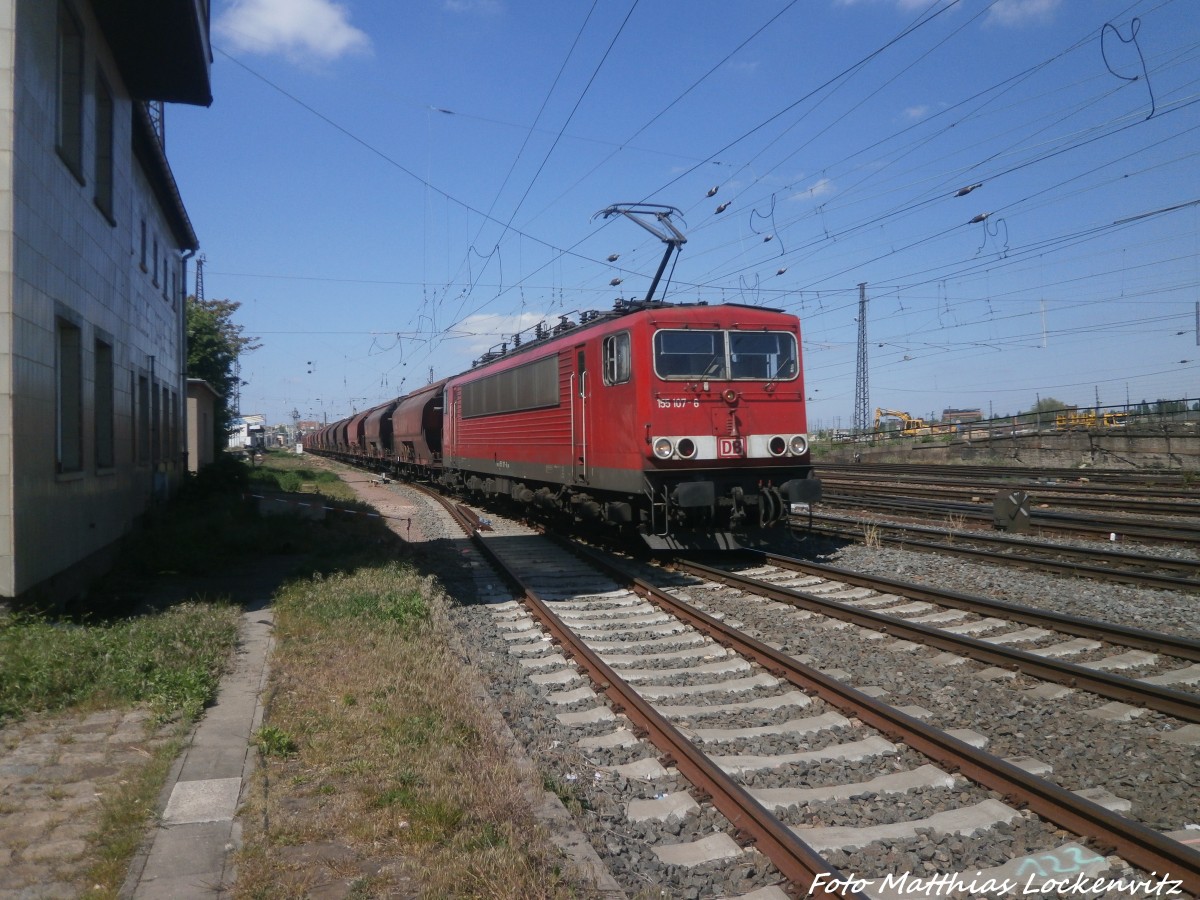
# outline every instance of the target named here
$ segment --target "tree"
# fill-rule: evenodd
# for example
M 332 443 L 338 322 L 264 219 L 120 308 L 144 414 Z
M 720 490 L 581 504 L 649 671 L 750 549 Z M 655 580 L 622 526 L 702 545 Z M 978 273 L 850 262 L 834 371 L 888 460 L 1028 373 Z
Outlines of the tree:
M 227 300 L 198 300 L 190 295 L 186 301 L 187 339 L 187 377 L 204 379 L 218 395 L 214 418 L 212 439 L 215 450 L 219 452 L 226 446 L 233 418 L 239 411 L 231 407 L 238 388 L 237 360 L 240 354 L 250 352 L 260 347 L 256 339 L 242 335 L 242 326 L 233 322 L 233 316 L 241 306 L 239 302 Z

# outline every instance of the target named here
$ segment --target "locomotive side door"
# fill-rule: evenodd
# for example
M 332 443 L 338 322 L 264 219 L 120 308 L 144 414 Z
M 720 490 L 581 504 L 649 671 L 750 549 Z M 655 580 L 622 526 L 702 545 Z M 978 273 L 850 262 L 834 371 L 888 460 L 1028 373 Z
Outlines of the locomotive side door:
M 582 343 L 575 347 L 574 370 L 570 378 L 572 437 L 572 480 L 576 483 L 586 483 L 588 479 L 588 425 L 587 406 L 589 398 L 588 393 L 588 378 L 585 347 Z
M 447 385 L 443 390 L 443 439 L 442 443 L 443 457 L 443 464 L 449 468 L 457 465 L 458 429 L 456 415 L 459 411 L 459 399 L 460 387 Z

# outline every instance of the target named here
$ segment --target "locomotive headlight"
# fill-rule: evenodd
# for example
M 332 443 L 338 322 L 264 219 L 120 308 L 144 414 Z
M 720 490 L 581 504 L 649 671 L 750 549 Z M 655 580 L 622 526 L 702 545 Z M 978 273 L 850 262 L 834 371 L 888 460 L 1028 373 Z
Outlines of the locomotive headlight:
M 670 439 L 663 437 L 655 440 L 653 444 L 653 449 L 655 456 L 661 459 L 669 459 L 673 454 L 674 448 Z
M 800 456 L 807 452 L 808 448 L 808 441 L 805 435 L 795 435 L 790 438 L 789 447 L 791 455 Z
M 787 450 L 787 443 L 782 436 L 773 436 L 768 443 L 768 449 L 771 455 L 778 457 L 784 455 Z
M 688 459 L 695 457 L 697 450 L 695 442 L 689 438 L 682 438 L 678 441 L 677 448 L 678 453 L 681 458 Z

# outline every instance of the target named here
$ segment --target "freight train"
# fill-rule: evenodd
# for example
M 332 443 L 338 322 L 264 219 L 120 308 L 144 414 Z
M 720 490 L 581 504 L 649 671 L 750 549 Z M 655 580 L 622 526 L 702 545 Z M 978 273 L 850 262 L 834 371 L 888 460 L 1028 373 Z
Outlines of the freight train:
M 587 312 L 536 328 L 478 359 L 472 368 L 310 433 L 303 440 L 305 450 L 478 499 L 501 499 L 575 523 L 603 523 L 638 536 L 653 549 L 736 548 L 778 529 L 796 504 L 815 504 L 822 492 L 810 460 L 798 319 L 779 310 L 735 304 L 678 304 L 647 300 L 617 302 L 611 312 Z

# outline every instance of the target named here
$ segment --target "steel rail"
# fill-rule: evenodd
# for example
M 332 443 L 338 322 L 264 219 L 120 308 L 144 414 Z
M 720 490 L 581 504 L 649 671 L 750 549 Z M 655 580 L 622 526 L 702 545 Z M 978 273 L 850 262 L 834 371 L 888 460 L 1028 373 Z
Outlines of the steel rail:
M 885 614 L 846 605 L 795 589 L 778 587 L 770 583 L 695 562 L 677 559 L 673 565 L 680 570 L 858 625 L 1008 669 L 1020 671 L 1041 679 L 1088 691 L 1113 699 L 1137 704 L 1189 722 L 1200 722 L 1200 695 L 1173 690 L 1105 672 L 964 636 L 954 635 L 938 629 Z
M 817 463 L 818 475 L 824 472 L 853 473 L 875 477 L 895 475 L 923 476 L 930 475 L 936 478 L 947 478 L 960 476 L 965 479 L 983 477 L 1032 480 L 1045 479 L 1076 480 L 1083 477 L 1093 480 L 1106 479 L 1111 483 L 1127 485 L 1169 485 L 1193 491 L 1197 483 L 1189 480 L 1190 472 L 1146 469 L 1138 470 L 1103 468 L 1082 469 L 1057 467 L 1038 468 L 1034 467 L 973 465 L 969 463 L 957 464 L 840 463 L 832 462 Z
M 968 472 L 958 475 L 945 473 L 946 466 L 927 473 L 882 473 L 871 471 L 831 471 L 817 463 L 823 483 L 832 484 L 850 483 L 880 487 L 905 487 L 932 486 L 981 492 L 1018 489 L 1031 493 L 1048 492 L 1052 494 L 1063 493 L 1102 496 L 1127 499 L 1159 499 L 1178 502 L 1187 498 L 1200 499 L 1195 491 L 1182 484 L 1172 487 L 1158 487 L 1143 483 L 1114 483 L 1103 478 L 1080 481 L 1078 477 L 1044 478 L 1029 475 L 1014 479 Z
M 1047 554 L 1127 566 L 1147 570 L 1162 569 L 1200 576 L 1200 559 L 1176 559 L 1149 554 L 1109 549 L 1078 547 L 989 532 L 904 523 L 872 522 L 866 523 L 876 528 L 892 532 L 958 539 L 1020 551 L 1030 550 L 1043 551 Z M 806 525 L 810 519 L 821 528 L 826 524 L 847 529 L 861 529 L 867 521 L 861 518 L 838 516 L 813 512 L 811 516 L 795 517 Z
M 762 551 L 746 550 L 745 556 L 787 569 L 853 585 L 873 589 L 961 609 L 999 615 L 1030 625 L 1043 626 L 1074 635 L 1200 662 L 1200 641 L 1186 637 L 1141 629 L 989 598 L 880 576 L 869 575 Z
M 542 598 L 516 573 L 511 570 L 477 531 L 471 536 L 476 545 L 523 596 L 524 602 L 562 650 L 610 701 L 614 712 L 625 714 L 632 722 L 636 733 L 640 731 L 664 756 L 664 764 L 673 766 L 729 820 L 743 844 L 752 844 L 770 860 L 788 881 L 805 889 L 806 895 L 833 898 L 853 897 L 869 900 L 864 893 L 835 891 L 827 885 L 831 881 L 846 882 L 846 878 L 762 805 L 729 775 L 714 763 L 567 627 Z M 824 885 L 812 891 L 816 875 L 826 875 Z
M 1115 569 L 1079 562 L 1073 562 L 1019 553 L 1009 554 L 1001 551 L 960 546 L 946 541 L 919 541 L 904 534 L 878 534 L 878 540 L 909 550 L 963 557 L 986 563 L 1040 570 L 1110 582 L 1178 591 L 1200 591 L 1200 580 L 1128 569 Z M 852 527 L 820 522 L 816 515 L 810 533 L 853 540 L 861 540 L 863 536 Z M 879 530 L 910 531 L 906 526 L 876 525 Z M 964 541 L 988 540 L 969 534 L 958 533 Z M 934 529 L 923 528 L 921 532 L 934 532 Z
M 959 502 L 971 502 L 971 498 L 1000 491 L 1020 490 L 1028 493 L 1034 502 L 1058 509 L 1080 509 L 1123 512 L 1140 516 L 1200 517 L 1200 500 L 1181 501 L 1111 496 L 1107 497 L 1079 496 L 1069 488 L 1040 485 L 1003 485 L 981 486 L 932 482 L 903 484 L 860 481 L 834 478 L 822 480 L 825 491 L 843 496 L 880 496 L 925 498 L 934 492 L 944 499 Z
M 1111 519 L 1106 523 L 1083 519 L 1063 513 L 1033 510 L 1030 517 L 1030 527 L 1071 533 L 1108 535 L 1114 532 L 1126 537 L 1192 545 L 1200 543 L 1200 528 L 1190 525 L 1173 528 L 1166 524 L 1143 521 Z M 914 500 L 890 499 L 886 497 L 851 496 L 826 492 L 821 501 L 824 505 L 889 510 L 917 516 L 959 515 L 976 520 L 993 521 L 993 512 L 978 505 Z
M 1012 805 L 1029 808 L 1038 815 L 1075 834 L 1086 837 L 1147 872 L 1168 873 L 1193 894 L 1200 892 L 1200 852 L 1133 820 L 1127 818 L 973 746 L 869 696 L 717 620 L 583 547 L 575 550 L 622 579 L 664 609 L 767 668 L 770 673 L 816 695 L 845 713 L 926 755 L 944 767 L 1003 795 Z

